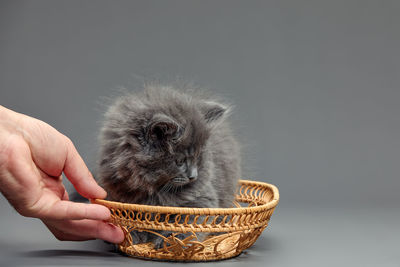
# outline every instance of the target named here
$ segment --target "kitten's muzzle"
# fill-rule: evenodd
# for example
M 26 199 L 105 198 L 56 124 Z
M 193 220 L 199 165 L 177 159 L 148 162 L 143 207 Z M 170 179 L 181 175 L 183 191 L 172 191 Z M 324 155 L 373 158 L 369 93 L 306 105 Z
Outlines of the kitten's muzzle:
M 194 167 L 187 172 L 187 176 L 183 177 L 176 177 L 171 180 L 172 184 L 177 185 L 184 185 L 188 183 L 192 182 L 197 179 L 198 173 L 197 169 L 198 168 Z
M 190 182 L 189 178 L 185 177 L 176 177 L 172 179 L 171 182 L 174 185 L 184 185 Z

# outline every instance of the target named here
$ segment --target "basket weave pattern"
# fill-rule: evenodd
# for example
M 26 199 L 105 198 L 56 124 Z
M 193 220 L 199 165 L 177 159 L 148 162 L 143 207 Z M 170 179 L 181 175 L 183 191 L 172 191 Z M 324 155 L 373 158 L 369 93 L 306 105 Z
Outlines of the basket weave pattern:
M 236 197 L 235 208 L 189 208 L 153 206 L 134 204 L 128 204 L 96 199 L 91 202 L 103 205 L 109 208 L 111 212 L 111 223 L 121 226 L 125 233 L 125 240 L 118 246 L 121 251 L 131 256 L 143 258 L 182 261 L 200 261 L 219 260 L 234 257 L 252 245 L 267 226 L 271 216 L 279 200 L 279 193 L 277 188 L 270 184 L 245 180 L 241 180 Z M 165 240 L 162 248 L 156 250 L 152 243 L 133 244 L 131 231 L 144 231 L 161 237 Z M 160 234 L 159 230 L 172 232 L 172 234 L 166 237 Z

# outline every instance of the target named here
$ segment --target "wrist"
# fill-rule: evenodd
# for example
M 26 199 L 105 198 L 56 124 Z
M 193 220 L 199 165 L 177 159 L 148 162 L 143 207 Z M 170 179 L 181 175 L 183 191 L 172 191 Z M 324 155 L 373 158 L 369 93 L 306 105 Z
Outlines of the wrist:
M 3 119 L 6 115 L 7 109 L 1 105 L 0 106 L 0 120 L 4 120 Z
M 5 137 L 9 136 L 11 134 L 16 134 L 20 135 L 24 132 L 22 126 L 21 120 L 21 116 L 17 113 L 0 105 L 0 132 L 2 141 L 0 144 L 4 144 Z
M 11 111 L 13 110 L 8 109 L 5 107 L 1 105 L 0 106 L 0 121 L 8 121 L 12 118 L 12 114 L 16 112 Z

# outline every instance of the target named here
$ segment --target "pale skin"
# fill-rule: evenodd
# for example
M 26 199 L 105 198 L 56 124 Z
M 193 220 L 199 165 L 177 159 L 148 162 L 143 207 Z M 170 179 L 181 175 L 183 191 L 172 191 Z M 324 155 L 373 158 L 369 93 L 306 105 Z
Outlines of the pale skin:
M 124 235 L 121 229 L 106 222 L 110 217 L 110 212 L 106 207 L 94 204 L 75 203 L 69 200 L 68 194 L 62 182 L 62 172 L 74 186 L 78 193 L 89 199 L 98 198 L 102 199 L 106 197 L 106 192 L 98 185 L 74 146 L 71 140 L 46 123 L 28 116 L 10 110 L 0 105 L 0 191 L 19 214 L 28 217 L 39 218 L 58 240 L 80 241 L 94 239 L 100 239 L 115 243 L 123 242 Z

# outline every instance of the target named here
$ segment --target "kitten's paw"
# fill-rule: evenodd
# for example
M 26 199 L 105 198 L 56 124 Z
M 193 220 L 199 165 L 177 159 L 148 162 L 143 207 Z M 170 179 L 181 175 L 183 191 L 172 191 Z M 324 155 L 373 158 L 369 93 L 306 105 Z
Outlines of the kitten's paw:
M 164 247 L 164 239 L 161 237 L 157 237 L 152 241 L 154 245 L 154 249 L 158 250 L 159 249 L 163 247 Z
M 132 231 L 131 233 L 132 241 L 134 245 L 138 244 L 145 243 L 149 242 L 149 233 L 145 232 L 136 231 Z

